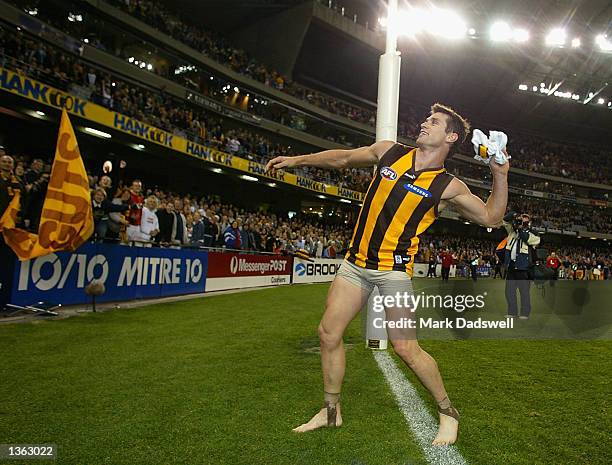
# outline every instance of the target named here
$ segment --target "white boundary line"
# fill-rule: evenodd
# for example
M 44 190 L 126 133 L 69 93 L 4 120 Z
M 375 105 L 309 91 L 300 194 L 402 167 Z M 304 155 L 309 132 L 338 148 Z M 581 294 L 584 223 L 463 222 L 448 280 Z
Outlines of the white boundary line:
M 434 465 L 468 465 L 455 446 L 432 446 L 431 443 L 437 432 L 437 423 L 428 411 L 424 403 L 412 385 L 404 375 L 387 352 L 374 350 L 373 355 L 379 367 L 386 379 L 396 399 L 397 403 L 418 443 L 422 449 L 428 463 Z

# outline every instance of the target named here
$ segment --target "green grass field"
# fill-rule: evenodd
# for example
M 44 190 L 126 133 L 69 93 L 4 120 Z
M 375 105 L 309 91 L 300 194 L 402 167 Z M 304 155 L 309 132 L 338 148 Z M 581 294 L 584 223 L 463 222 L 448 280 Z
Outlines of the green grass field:
M 293 435 L 290 429 L 308 419 L 321 405 L 321 384 L 316 332 L 328 285 L 304 285 L 209 297 L 136 309 L 84 315 L 63 320 L 0 326 L 1 367 L 0 443 L 57 443 L 58 463 L 84 465 L 107 464 L 313 464 L 322 465 L 351 464 L 426 464 L 370 351 L 364 348 L 359 319 L 352 324 L 347 335 L 347 373 L 343 395 L 343 428 Z M 612 341 L 426 340 L 421 344 L 438 359 L 450 396 L 463 414 L 458 449 L 470 464 L 607 464 L 611 463 L 612 423 L 609 376 L 612 369 Z M 417 388 L 433 413 L 435 407 L 408 369 L 405 374 Z M 429 281 L 419 280 L 416 287 L 428 285 Z M 480 286 L 500 286 L 490 281 Z

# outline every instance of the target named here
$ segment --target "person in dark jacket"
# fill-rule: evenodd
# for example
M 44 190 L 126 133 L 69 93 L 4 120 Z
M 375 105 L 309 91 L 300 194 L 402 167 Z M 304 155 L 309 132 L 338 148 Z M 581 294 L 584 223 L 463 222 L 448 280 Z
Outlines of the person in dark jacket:
M 106 192 L 103 188 L 99 187 L 94 190 L 92 197 L 92 206 L 94 222 L 94 233 L 91 240 L 98 241 L 103 241 L 107 236 L 109 213 L 116 212 L 124 212 L 129 209 L 129 206 L 125 204 L 115 204 L 107 200 Z
M 200 212 L 193 212 L 193 222 L 191 240 L 191 245 L 200 247 L 205 245 L 206 235 L 206 226 L 201 217 Z
M 156 240 L 161 243 L 169 243 L 171 240 L 174 218 L 174 207 L 173 202 L 169 201 L 167 202 L 162 202 L 156 212 L 158 218 L 160 233 L 156 236 Z
M 504 217 L 504 226 L 508 233 L 507 242 L 505 248 L 505 255 L 504 266 L 506 270 L 506 285 L 505 292 L 508 308 L 508 316 L 513 317 L 518 316 L 516 296 L 517 290 L 520 294 L 521 304 L 520 319 L 528 319 L 531 312 L 530 290 L 531 280 L 530 273 L 531 261 L 529 248 L 537 246 L 540 242 L 540 237 L 531 232 L 530 216 L 526 214 L 518 214 L 511 212 Z

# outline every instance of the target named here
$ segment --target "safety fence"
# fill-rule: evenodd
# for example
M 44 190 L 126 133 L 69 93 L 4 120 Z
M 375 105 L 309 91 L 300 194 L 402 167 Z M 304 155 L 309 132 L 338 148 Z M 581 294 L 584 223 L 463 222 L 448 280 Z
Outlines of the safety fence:
M 342 259 L 314 259 L 306 260 L 289 255 L 247 252 L 219 249 L 180 247 L 134 247 L 110 243 L 87 243 L 74 252 L 60 252 L 25 261 L 4 257 L 0 273 L 0 304 L 31 305 L 42 301 L 65 305 L 82 304 L 92 299 L 85 293 L 85 287 L 93 281 L 104 284 L 105 292 L 97 298 L 98 302 L 126 301 L 137 299 L 146 299 L 232 289 L 332 281 L 341 263 Z

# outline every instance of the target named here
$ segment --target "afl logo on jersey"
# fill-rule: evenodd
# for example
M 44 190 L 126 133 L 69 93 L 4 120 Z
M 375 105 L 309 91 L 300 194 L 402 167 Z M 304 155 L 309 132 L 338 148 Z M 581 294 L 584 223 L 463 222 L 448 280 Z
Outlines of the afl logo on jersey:
M 380 173 L 383 178 L 387 180 L 392 181 L 396 180 L 398 176 L 395 170 L 387 166 L 381 168 Z
M 429 191 L 423 188 L 414 185 L 409 183 L 405 183 L 403 187 L 407 190 L 413 193 L 426 198 L 432 197 L 432 193 Z

